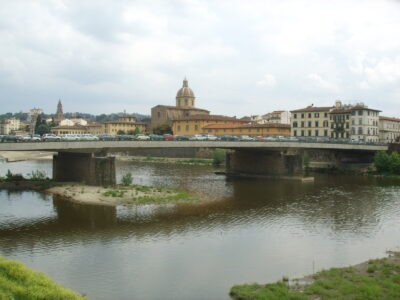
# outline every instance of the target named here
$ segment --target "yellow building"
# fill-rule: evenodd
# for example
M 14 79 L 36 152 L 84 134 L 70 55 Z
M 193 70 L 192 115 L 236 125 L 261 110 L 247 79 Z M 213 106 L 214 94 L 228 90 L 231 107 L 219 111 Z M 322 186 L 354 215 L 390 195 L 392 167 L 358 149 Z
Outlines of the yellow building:
M 290 136 L 290 125 L 288 124 L 271 123 L 261 124 L 211 124 L 203 127 L 202 134 L 211 134 L 217 136 L 228 135 L 241 136 L 239 135 L 258 136 Z
M 103 127 L 103 133 L 106 134 L 113 135 L 117 135 L 119 131 L 120 132 L 124 132 L 126 134 L 130 133 L 135 132 L 135 130 L 139 131 L 140 133 L 144 133 L 146 130 L 146 123 L 136 122 L 116 121 L 110 121 L 108 122 L 102 123 Z
M 329 137 L 331 136 L 329 123 L 330 119 L 329 114 L 333 107 L 320 107 L 308 106 L 308 107 L 301 109 L 291 111 L 292 115 L 291 122 L 291 135 L 294 136 L 319 137 Z
M 234 117 L 230 117 L 217 115 L 193 115 L 190 116 L 179 118 L 172 121 L 172 128 L 173 134 L 178 135 L 186 135 L 203 134 L 203 129 L 205 126 L 219 124 L 217 125 L 234 124 L 241 125 L 247 122 Z

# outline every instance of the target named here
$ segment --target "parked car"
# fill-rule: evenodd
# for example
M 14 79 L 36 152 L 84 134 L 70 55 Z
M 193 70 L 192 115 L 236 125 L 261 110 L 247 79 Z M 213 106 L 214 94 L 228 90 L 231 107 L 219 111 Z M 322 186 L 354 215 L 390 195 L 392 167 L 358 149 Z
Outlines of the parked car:
M 81 135 L 77 135 L 79 136 L 80 140 L 85 141 L 98 141 L 99 139 L 98 137 L 90 134 L 79 134 Z
M 14 135 L 5 135 L 2 137 L 2 141 L 5 142 L 22 142 L 23 140 L 22 136 Z
M 288 138 L 288 141 L 296 142 L 300 140 L 296 137 L 292 136 L 291 136 Z
M 41 140 L 40 135 L 34 134 L 29 134 L 23 137 L 22 138 L 23 141 L 26 142 L 40 142 Z
M 206 140 L 213 141 L 217 141 L 219 138 L 217 136 L 211 135 L 205 135 L 206 139 Z
M 254 138 L 251 137 L 247 135 L 241 135 L 239 138 L 240 141 L 254 141 Z
M 113 135 L 105 134 L 100 135 L 96 136 L 100 139 L 98 140 L 105 141 L 113 141 L 117 140 L 117 137 Z
M 266 141 L 276 141 L 276 138 L 269 136 L 270 137 L 266 137 L 265 140 Z
M 189 140 L 194 141 L 202 141 L 206 140 L 206 136 L 201 135 L 197 134 L 194 135 L 190 137 L 189 136 Z
M 79 136 L 75 134 L 66 134 L 62 136 L 61 139 L 63 141 L 76 141 L 80 140 Z
M 165 134 L 163 136 L 165 141 L 166 140 L 170 140 L 168 141 L 175 140 L 176 140 L 176 136 L 169 134 Z
M 132 141 L 134 140 L 134 136 L 130 135 L 118 135 L 116 136 L 118 140 L 123 141 Z
M 164 140 L 164 137 L 161 135 L 152 134 L 150 135 L 149 136 L 151 141 L 160 141 Z
M 145 141 L 150 140 L 150 137 L 144 134 L 138 134 L 135 136 L 135 140 L 141 141 Z
M 221 137 L 221 141 L 237 141 L 240 139 L 236 136 L 233 136 L 225 135 Z
M 42 137 L 42 141 L 48 142 L 53 141 L 61 141 L 61 137 L 59 136 L 55 136 L 57 135 L 53 134 L 47 133 L 49 134 L 44 134 Z
M 185 141 L 189 140 L 189 137 L 184 135 L 178 135 L 177 137 L 176 135 L 176 140 L 181 141 Z

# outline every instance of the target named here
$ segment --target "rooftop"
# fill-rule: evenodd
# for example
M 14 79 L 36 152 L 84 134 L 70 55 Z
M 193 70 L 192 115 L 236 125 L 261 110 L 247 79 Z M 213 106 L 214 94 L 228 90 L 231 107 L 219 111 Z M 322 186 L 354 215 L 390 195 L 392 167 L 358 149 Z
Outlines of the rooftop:
M 290 129 L 291 126 L 288 124 L 271 123 L 267 123 L 265 124 L 211 124 L 203 127 L 203 129 L 220 129 L 245 128 L 286 128 Z
M 303 112 L 315 112 L 328 111 L 335 107 L 332 106 L 328 107 L 322 107 L 308 106 L 308 107 L 300 109 L 290 111 L 292 112 L 290 113 Z
M 243 122 L 241 123 L 248 122 L 243 120 L 242 120 L 235 117 L 231 117 L 219 115 L 208 115 L 203 114 L 199 115 L 193 115 L 174 119 L 174 121 L 181 121 L 200 120 L 205 120 L 224 121 L 228 121 Z

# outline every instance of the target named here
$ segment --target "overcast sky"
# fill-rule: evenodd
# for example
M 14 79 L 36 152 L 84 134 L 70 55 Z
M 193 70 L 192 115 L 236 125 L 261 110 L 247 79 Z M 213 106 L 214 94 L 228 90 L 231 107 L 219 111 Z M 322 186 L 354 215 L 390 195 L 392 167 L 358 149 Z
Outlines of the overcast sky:
M 62 100 L 65 112 L 109 113 L 123 111 L 150 114 L 150 108 L 158 104 L 174 105 L 176 93 L 186 75 L 196 96 L 196 106 L 210 110 L 214 114 L 237 116 L 260 114 L 279 109 L 290 110 L 304 107 L 308 105 L 329 106 L 339 99 L 347 103 L 363 102 L 370 107 L 382 110 L 382 115 L 400 117 L 400 0 L 344 0 L 326 1 L 316 0 L 212 1 L 198 0 L 165 1 L 159 0 L 132 1 L 72 0 L 68 1 L 0 0 L 0 113 L 26 111 L 34 107 L 40 107 L 47 113 L 55 113 L 58 98 Z

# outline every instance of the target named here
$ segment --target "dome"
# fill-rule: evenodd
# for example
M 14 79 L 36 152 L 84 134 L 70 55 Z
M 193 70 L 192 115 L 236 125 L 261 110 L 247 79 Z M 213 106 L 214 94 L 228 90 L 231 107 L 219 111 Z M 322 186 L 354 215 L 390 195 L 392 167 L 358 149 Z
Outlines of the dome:
M 179 89 L 176 96 L 177 98 L 184 97 L 188 97 L 195 98 L 195 96 L 193 92 L 188 86 L 188 80 L 185 78 L 183 81 L 183 85 L 181 89 Z

